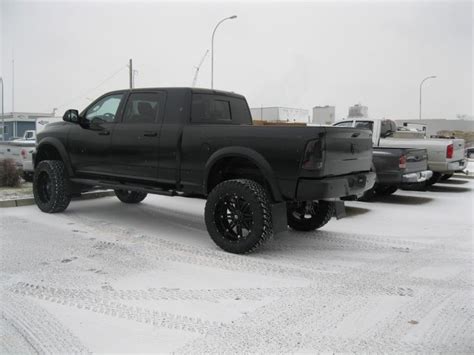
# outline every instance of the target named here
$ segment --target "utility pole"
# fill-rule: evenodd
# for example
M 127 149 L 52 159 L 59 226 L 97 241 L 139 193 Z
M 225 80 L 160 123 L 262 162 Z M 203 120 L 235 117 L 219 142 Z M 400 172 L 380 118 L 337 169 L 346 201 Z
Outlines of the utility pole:
M 0 77 L 0 81 L 2 90 L 2 103 L 1 107 L 2 117 L 2 141 L 5 141 L 5 129 L 4 112 L 4 86 L 3 79 L 4 78 Z
M 132 59 L 129 59 L 129 83 L 130 89 L 133 89 L 133 77 L 134 75 L 133 70 L 133 66 Z
M 15 111 L 14 106 L 14 76 L 15 72 L 14 67 L 14 58 L 12 58 L 12 116 Z

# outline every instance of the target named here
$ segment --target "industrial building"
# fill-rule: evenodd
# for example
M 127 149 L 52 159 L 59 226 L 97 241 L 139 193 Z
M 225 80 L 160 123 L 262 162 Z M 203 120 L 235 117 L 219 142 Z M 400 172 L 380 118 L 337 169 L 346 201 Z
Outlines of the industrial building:
M 37 118 L 42 117 L 54 117 L 54 113 L 41 113 L 19 112 L 15 112 L 11 113 L 5 113 L 3 119 L 0 118 L 0 138 L 4 134 L 4 139 L 9 140 L 17 138 L 22 137 L 25 131 L 30 130 L 35 130 L 35 122 Z M 4 121 L 4 127 L 2 126 Z
M 349 118 L 368 118 L 368 107 L 360 104 L 356 104 L 353 106 L 349 107 L 348 119 Z
M 335 107 L 326 105 L 327 106 L 317 106 L 313 107 L 313 113 L 311 123 L 313 124 L 326 125 L 330 125 L 334 123 L 335 121 Z
M 309 114 L 309 110 L 303 109 L 294 108 L 278 107 L 262 107 L 258 108 L 252 108 L 250 109 L 253 120 L 262 121 L 276 122 L 297 123 L 308 123 L 310 118 Z

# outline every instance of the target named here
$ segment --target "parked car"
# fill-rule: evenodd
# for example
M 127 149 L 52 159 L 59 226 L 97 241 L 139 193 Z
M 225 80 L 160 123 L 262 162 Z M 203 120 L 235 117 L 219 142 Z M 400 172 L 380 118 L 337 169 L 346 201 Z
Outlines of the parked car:
M 437 182 L 443 177 L 448 178 L 456 172 L 463 171 L 466 167 L 466 161 L 464 157 L 464 145 L 465 143 L 463 139 L 431 139 L 422 137 L 419 133 L 413 132 L 397 132 L 397 126 L 394 121 L 386 119 L 371 119 L 362 118 L 358 119 L 350 119 L 335 123 L 339 127 L 346 127 L 371 126 L 373 133 L 372 139 L 374 147 L 391 147 L 422 148 L 427 150 L 428 156 L 428 169 L 433 171 L 433 175 L 427 182 L 428 186 Z
M 0 159 L 13 159 L 19 169 L 23 169 L 23 160 L 26 158 L 25 153 L 30 150 L 34 149 L 36 140 L 35 139 L 34 131 L 26 131 L 22 137 L 11 141 L 0 142 Z
M 466 148 L 465 153 L 466 157 L 470 159 L 473 159 L 474 157 L 474 147 L 468 147 L 470 148 Z
M 140 203 L 149 193 L 169 195 L 193 194 L 206 198 L 205 221 L 210 236 L 219 247 L 232 253 L 246 253 L 255 250 L 274 234 L 287 229 L 287 225 L 296 230 L 309 231 L 325 225 L 342 204 L 340 197 L 360 196 L 374 185 L 376 175 L 370 171 L 372 156 L 371 135 L 369 131 L 352 128 L 253 126 L 249 108 L 243 96 L 231 92 L 186 88 L 157 88 L 114 91 L 101 96 L 81 113 L 76 110 L 68 110 L 64 116 L 64 121 L 48 125 L 38 136 L 38 144 L 34 159 L 35 164 L 34 193 L 36 203 L 43 212 L 53 213 L 65 210 L 69 204 L 71 196 L 98 187 L 114 189 L 118 198 L 125 203 Z

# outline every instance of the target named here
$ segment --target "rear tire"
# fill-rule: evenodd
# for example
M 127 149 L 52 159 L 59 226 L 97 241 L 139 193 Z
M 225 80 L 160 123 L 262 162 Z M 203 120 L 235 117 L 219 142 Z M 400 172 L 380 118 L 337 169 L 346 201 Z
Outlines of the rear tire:
M 210 193 L 207 200 L 205 210 L 205 221 L 208 232 L 215 243 L 224 250 L 231 253 L 241 254 L 253 252 L 260 247 L 269 239 L 273 236 L 273 229 L 271 207 L 266 190 L 259 184 L 251 180 L 245 179 L 238 179 L 225 181 L 217 185 Z
M 373 200 L 375 196 L 375 189 L 373 188 L 370 189 L 365 191 L 363 195 L 356 200 L 364 202 L 369 202 Z
M 334 205 L 326 201 L 309 201 L 307 202 L 296 202 L 288 203 L 287 208 L 287 216 L 288 224 L 293 230 L 300 231 L 312 231 L 322 227 L 329 222 L 329 221 L 334 214 Z
M 440 181 L 446 181 L 451 178 L 454 174 L 452 173 L 448 174 L 445 174 L 441 176 Z
M 115 193 L 119 200 L 123 202 L 124 203 L 130 204 L 134 204 L 139 203 L 145 199 L 148 193 L 132 191 L 124 190 L 114 190 Z
M 398 186 L 396 185 L 383 185 L 375 188 L 376 195 L 377 194 L 383 196 L 387 196 L 391 195 L 397 191 L 398 190 Z
M 64 211 L 69 205 L 71 198 L 69 194 L 69 185 L 63 161 L 48 160 L 40 162 L 36 168 L 34 173 L 33 190 L 35 202 L 41 211 L 48 213 L 55 213 Z
M 426 182 L 426 186 L 431 186 L 438 182 L 440 182 L 439 181 L 441 177 L 441 173 L 437 172 L 433 172 L 433 173 L 432 177 L 428 180 Z

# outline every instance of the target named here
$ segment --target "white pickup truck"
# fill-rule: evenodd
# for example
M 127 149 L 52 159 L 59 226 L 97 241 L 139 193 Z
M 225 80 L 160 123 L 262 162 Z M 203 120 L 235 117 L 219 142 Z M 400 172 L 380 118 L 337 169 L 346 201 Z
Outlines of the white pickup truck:
M 35 131 L 31 130 L 25 132 L 22 138 L 18 139 L 12 141 L 0 142 L 0 160 L 5 159 L 10 159 L 14 160 L 16 164 L 19 168 L 23 170 L 23 178 L 27 181 L 31 181 L 33 174 L 32 159 L 32 154 L 35 148 L 36 140 L 36 136 Z
M 356 119 L 349 119 L 335 123 L 334 126 L 347 127 L 367 128 L 372 130 L 373 134 L 372 138 L 374 147 L 394 147 L 417 148 L 426 148 L 428 155 L 428 169 L 433 171 L 433 175 L 427 183 L 431 185 L 439 181 L 442 177 L 449 178 L 455 172 L 461 171 L 465 169 L 467 164 L 464 154 L 464 145 L 465 143 L 463 139 L 433 139 L 427 138 L 415 133 L 411 134 L 407 134 L 404 132 L 398 132 L 396 122 L 386 119 L 376 119 L 358 118 Z

